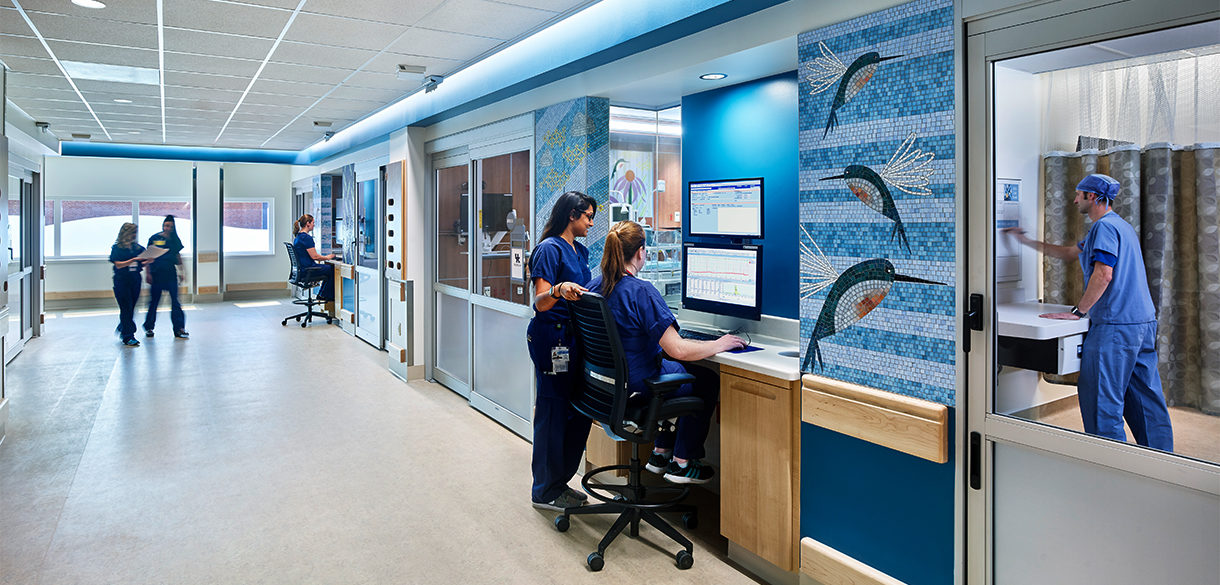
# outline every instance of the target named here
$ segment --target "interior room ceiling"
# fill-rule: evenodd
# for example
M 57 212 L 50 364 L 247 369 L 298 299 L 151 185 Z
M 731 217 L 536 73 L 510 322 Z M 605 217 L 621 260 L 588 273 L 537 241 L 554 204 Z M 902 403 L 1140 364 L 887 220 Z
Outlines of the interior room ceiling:
M 0 61 L 8 70 L 8 99 L 61 140 L 72 140 L 72 134 L 87 134 L 95 142 L 299 150 L 420 88 L 422 81 L 398 78 L 397 65 L 424 66 L 426 75 L 448 75 L 592 3 L 597 0 L 188 0 L 107 0 L 105 9 L 82 8 L 66 0 L 0 0 Z M 161 71 L 162 86 L 66 77 L 54 60 L 148 68 Z

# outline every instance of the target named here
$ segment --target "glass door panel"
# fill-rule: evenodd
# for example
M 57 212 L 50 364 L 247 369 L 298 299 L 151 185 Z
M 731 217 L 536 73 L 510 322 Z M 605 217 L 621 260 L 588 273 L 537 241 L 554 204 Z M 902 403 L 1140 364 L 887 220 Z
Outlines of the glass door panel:
M 433 346 L 432 377 L 464 397 L 469 397 L 470 390 L 471 350 L 469 290 L 470 284 L 470 236 L 471 210 L 469 203 L 470 165 L 464 161 L 460 163 L 435 169 L 434 184 L 436 200 L 436 222 L 434 228 L 435 265 L 434 294 L 435 337 Z
M 485 296 L 528 306 L 527 286 L 523 279 L 513 279 L 513 265 L 512 250 L 517 247 L 528 254 L 527 236 L 530 219 L 531 202 L 529 152 L 522 151 L 483 159 L 477 162 L 477 175 L 480 179 L 478 193 L 478 240 L 476 248 L 479 265 L 479 285 L 473 292 Z

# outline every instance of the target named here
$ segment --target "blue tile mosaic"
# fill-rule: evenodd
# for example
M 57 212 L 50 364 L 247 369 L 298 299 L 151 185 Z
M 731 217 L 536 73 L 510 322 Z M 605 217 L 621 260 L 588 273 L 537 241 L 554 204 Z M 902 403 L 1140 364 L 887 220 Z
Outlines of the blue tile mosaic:
M 799 69 L 801 313 L 802 370 L 954 406 L 957 346 L 954 331 L 956 272 L 956 153 L 953 3 L 949 0 L 920 0 L 799 35 L 798 42 Z
M 582 97 L 535 111 L 535 205 L 536 215 L 534 241 L 541 235 L 552 208 L 560 195 L 572 190 L 584 192 L 598 202 L 598 212 L 585 242 L 590 251 L 590 269 L 597 275 L 605 238 L 609 227 L 608 214 L 604 212 L 609 200 L 609 100 L 605 98 Z

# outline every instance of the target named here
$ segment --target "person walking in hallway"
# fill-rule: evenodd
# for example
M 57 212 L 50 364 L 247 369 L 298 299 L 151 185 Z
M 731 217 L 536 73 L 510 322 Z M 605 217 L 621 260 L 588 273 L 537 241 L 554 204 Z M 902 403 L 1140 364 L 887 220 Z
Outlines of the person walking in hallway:
M 141 288 L 141 272 L 144 261 L 137 258 L 146 248 L 137 243 L 137 225 L 127 222 L 122 225 L 110 253 L 109 259 L 113 264 L 113 291 L 120 310 L 119 323 L 117 331 L 123 344 L 127 346 L 139 346 L 140 344 L 135 338 L 136 326 L 134 320 L 134 314 Z
M 185 328 L 185 315 L 179 300 L 179 285 L 186 278 L 180 253 L 184 246 L 176 231 L 174 215 L 168 215 L 164 218 L 162 231 L 150 237 L 148 247 L 159 246 L 167 251 L 152 261 L 147 268 L 146 279 L 150 284 L 150 299 L 143 327 L 147 337 L 153 337 L 156 320 L 156 315 L 162 292 L 168 292 L 171 304 L 171 322 L 175 338 L 184 338 L 190 337 Z
M 1084 429 L 1088 433 L 1126 442 L 1123 420 L 1130 426 L 1138 444 L 1173 452 L 1173 433 L 1157 367 L 1156 339 L 1157 322 L 1138 239 L 1133 227 L 1112 210 L 1112 202 L 1121 189 L 1118 181 L 1104 174 L 1091 174 L 1078 183 L 1074 201 L 1080 213 L 1088 216 L 1093 222 L 1085 238 L 1074 246 L 1059 246 L 1028 238 L 1022 228 L 1006 228 L 1020 242 L 1061 260 L 1078 260 L 1084 273 L 1085 291 L 1071 312 L 1043 314 L 1044 318 L 1075 320 L 1088 316 L 1091 322 L 1082 347 L 1078 394 Z
M 533 480 L 531 499 L 536 508 L 558 511 L 582 505 L 588 497 L 566 485 L 578 469 L 591 426 L 591 420 L 575 411 L 569 401 L 569 391 L 576 380 L 568 362 L 573 340 L 566 300 L 577 300 L 591 277 L 588 249 L 575 238 L 587 236 L 596 212 L 596 201 L 584 193 L 572 191 L 562 194 L 554 205 L 539 243 L 530 254 L 530 272 L 534 285 L 534 315 L 527 328 L 527 344 L 536 375 L 537 394 L 535 403 L 532 464 Z

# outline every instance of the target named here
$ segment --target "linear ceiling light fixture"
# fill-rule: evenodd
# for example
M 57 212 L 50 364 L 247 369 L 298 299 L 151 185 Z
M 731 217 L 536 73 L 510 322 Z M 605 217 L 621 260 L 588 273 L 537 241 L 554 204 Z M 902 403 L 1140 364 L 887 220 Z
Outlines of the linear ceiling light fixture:
M 301 11 L 307 0 L 301 0 L 285 24 L 281 32 L 274 42 L 233 109 L 228 118 L 215 139 L 214 143 L 218 142 L 237 111 L 243 103 L 252 87 L 260 76 L 269 60 L 288 31 L 297 16 Z
M 164 37 L 163 14 L 163 0 L 157 0 L 156 6 L 157 14 L 157 28 L 158 50 L 159 74 L 160 109 L 162 132 L 162 142 L 164 145 L 167 141 L 167 136 L 165 114 L 165 89 L 164 76 L 165 72 L 164 59 Z
M 101 9 L 107 7 L 104 3 L 97 0 L 71 0 L 72 4 L 82 7 L 86 8 L 95 9 Z
M 109 140 L 111 138 L 109 133 L 98 117 L 89 103 L 80 91 L 73 80 L 49 46 L 41 33 L 34 24 L 21 5 L 20 0 L 11 0 L 14 6 L 25 21 L 54 62 L 77 95 L 106 135 Z

